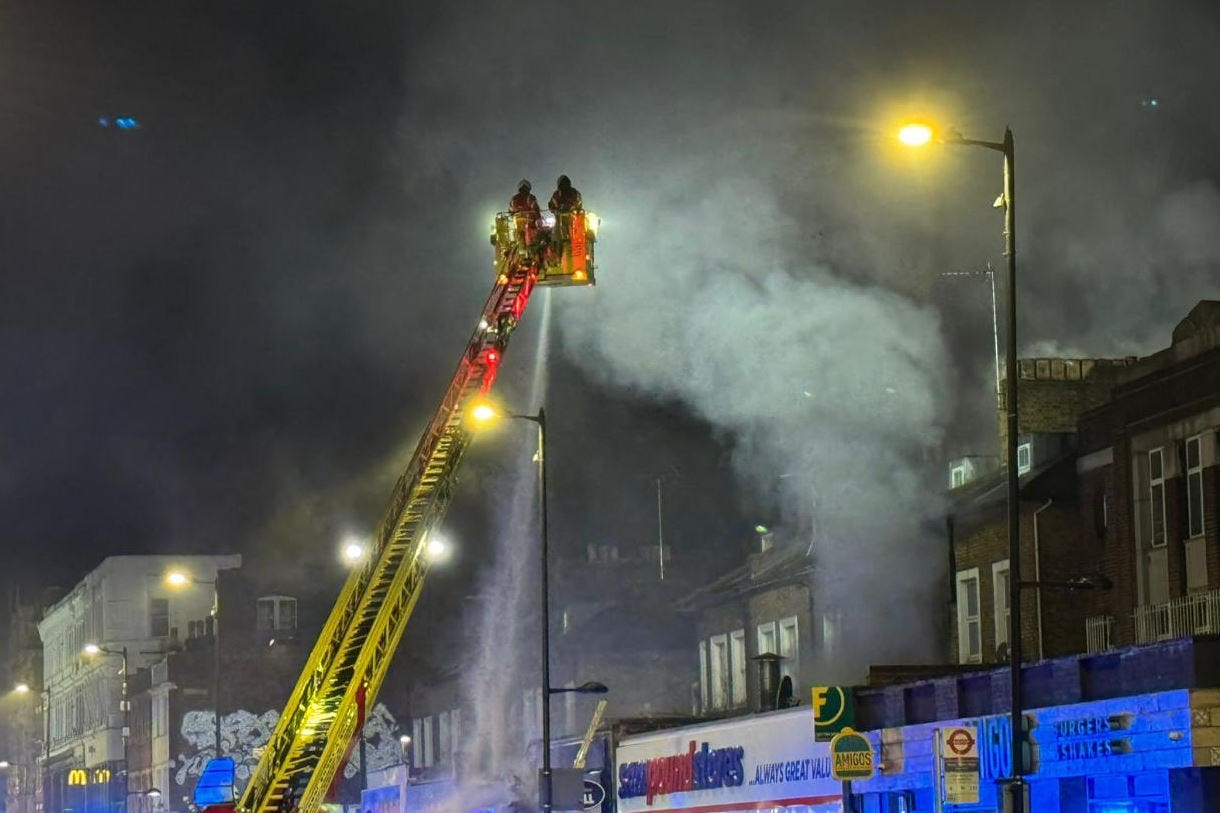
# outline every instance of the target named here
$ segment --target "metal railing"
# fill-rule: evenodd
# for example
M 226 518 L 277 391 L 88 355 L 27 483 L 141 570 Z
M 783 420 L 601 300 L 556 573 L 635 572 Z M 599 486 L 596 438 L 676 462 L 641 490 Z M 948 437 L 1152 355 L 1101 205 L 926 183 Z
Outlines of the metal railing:
M 1175 598 L 1163 604 L 1138 606 L 1134 614 L 1136 643 L 1140 644 L 1192 635 L 1220 633 L 1220 588 Z
M 1086 618 L 1086 652 L 1091 654 L 1105 651 L 1112 648 L 1112 633 L 1114 620 L 1112 616 L 1103 615 Z

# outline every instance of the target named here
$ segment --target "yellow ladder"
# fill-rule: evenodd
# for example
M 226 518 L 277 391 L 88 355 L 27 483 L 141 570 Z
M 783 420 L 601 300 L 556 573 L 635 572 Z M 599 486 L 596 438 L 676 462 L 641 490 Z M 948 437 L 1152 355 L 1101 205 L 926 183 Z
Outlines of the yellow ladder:
M 428 566 L 426 548 L 430 531 L 442 520 L 451 498 L 456 470 L 470 439 L 462 424 L 471 402 L 490 391 L 512 327 L 519 321 L 537 280 L 537 269 L 514 253 L 496 282 L 440 406 L 393 491 L 389 505 L 374 534 L 367 562 L 351 572 L 238 804 L 240 813 L 313 813 L 318 810 L 349 751 L 364 708 L 372 707 L 407 621 L 420 595 Z

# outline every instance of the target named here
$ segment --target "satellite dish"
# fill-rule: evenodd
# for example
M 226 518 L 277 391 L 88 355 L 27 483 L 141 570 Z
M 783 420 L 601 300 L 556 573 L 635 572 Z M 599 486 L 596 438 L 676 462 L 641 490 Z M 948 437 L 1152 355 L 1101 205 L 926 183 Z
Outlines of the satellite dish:
M 796 705 L 793 696 L 793 685 L 791 677 L 785 675 L 781 680 L 777 691 L 776 704 L 777 709 L 787 708 Z

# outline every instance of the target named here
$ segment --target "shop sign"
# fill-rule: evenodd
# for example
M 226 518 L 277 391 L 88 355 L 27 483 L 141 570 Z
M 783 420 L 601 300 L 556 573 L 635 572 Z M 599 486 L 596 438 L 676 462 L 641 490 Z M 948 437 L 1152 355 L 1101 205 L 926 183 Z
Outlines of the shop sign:
M 829 744 L 812 742 L 812 709 L 807 705 L 771 715 L 731 719 L 687 728 L 648 733 L 624 739 L 616 749 L 615 787 L 606 786 L 607 795 L 616 795 L 618 813 L 649 813 L 653 810 L 698 808 L 723 805 L 728 810 L 751 810 L 772 808 L 777 800 L 798 800 L 811 813 L 827 813 L 841 809 L 842 783 L 833 779 Z
M 845 728 L 854 725 L 854 695 L 851 687 L 831 686 L 814 686 L 812 690 L 812 703 L 814 722 L 814 739 L 819 742 L 830 741 Z
M 869 740 L 849 727 L 844 729 L 831 742 L 832 774 L 833 778 L 842 781 L 871 778 L 875 771 L 874 751 Z
M 683 791 L 704 790 L 742 785 L 744 778 L 744 748 L 739 746 L 711 749 L 707 741 L 700 746 L 692 739 L 686 753 L 619 765 L 619 799 L 627 799 L 644 796 L 648 805 L 652 805 L 656 797 Z
M 594 779 L 586 777 L 583 781 L 583 792 L 582 805 L 585 810 L 593 810 L 601 807 L 606 798 L 606 792 L 602 785 Z

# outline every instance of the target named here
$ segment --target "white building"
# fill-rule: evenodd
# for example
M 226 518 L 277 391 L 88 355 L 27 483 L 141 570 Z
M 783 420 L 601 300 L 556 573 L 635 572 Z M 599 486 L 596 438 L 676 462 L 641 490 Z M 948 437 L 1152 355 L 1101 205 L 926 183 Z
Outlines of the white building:
M 241 567 L 240 555 L 180 556 L 110 556 L 80 581 L 66 597 L 48 609 L 38 627 L 43 646 L 44 688 L 48 696 L 50 742 L 45 753 L 49 788 L 45 789 L 43 810 L 52 813 L 68 808 L 123 810 L 122 770 L 124 766 L 123 651 L 127 652 L 127 670 L 130 674 L 163 660 L 167 650 L 187 635 L 188 624 L 201 622 L 212 611 L 213 591 L 198 583 L 213 582 L 219 570 Z M 197 583 L 193 589 L 173 589 L 164 580 L 170 570 L 185 570 Z M 85 654 L 87 644 L 95 644 L 102 650 L 94 655 Z

